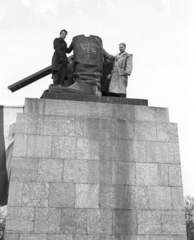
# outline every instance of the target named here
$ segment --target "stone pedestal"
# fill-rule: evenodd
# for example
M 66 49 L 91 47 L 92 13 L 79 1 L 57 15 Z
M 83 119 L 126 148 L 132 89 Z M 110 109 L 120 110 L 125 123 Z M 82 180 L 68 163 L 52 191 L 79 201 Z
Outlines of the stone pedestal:
M 7 218 L 5 240 L 121 240 L 186 240 L 186 231 L 183 204 L 183 196 L 177 124 L 169 122 L 168 109 L 136 105 L 119 102 L 111 98 L 111 103 L 105 102 L 80 100 L 26 99 L 23 114 L 18 114 L 16 126 L 16 131 L 13 154 Z

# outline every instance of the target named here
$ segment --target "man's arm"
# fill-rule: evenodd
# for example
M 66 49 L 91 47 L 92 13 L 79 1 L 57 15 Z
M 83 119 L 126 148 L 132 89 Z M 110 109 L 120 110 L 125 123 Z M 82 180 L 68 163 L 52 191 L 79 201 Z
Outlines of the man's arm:
M 105 59 L 109 59 L 110 61 L 114 61 L 116 57 L 110 54 L 103 49 L 103 56 Z
M 130 55 L 126 57 L 125 70 L 125 74 L 130 76 L 133 68 L 133 56 L 131 53 Z

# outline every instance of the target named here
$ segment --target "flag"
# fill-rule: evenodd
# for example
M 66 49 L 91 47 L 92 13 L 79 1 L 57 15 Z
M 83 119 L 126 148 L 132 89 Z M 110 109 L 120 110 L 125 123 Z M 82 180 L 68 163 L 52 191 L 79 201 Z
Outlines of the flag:
M 0 206 L 3 206 L 7 204 L 9 182 L 9 178 L 11 169 L 11 161 L 12 149 L 14 137 L 14 127 L 16 120 L 17 113 L 22 113 L 23 111 L 23 107 L 8 107 L 0 105 Z

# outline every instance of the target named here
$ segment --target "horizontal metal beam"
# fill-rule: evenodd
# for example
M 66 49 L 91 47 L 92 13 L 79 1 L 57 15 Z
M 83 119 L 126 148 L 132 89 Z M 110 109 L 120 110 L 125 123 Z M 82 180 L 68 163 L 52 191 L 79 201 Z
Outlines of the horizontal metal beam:
M 25 78 L 9 86 L 8 85 L 8 89 L 12 91 L 13 92 L 14 92 L 34 82 L 50 74 L 51 74 L 52 70 L 51 66 L 49 66 Z

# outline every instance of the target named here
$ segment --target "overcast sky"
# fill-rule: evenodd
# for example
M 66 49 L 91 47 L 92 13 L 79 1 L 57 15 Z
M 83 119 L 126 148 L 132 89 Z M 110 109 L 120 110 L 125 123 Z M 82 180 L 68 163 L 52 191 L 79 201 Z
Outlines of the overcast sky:
M 96 35 L 102 38 L 104 47 L 109 53 L 114 54 L 118 53 L 118 44 L 124 41 L 127 45 L 127 52 L 132 53 L 134 57 L 134 68 L 128 83 L 128 98 L 148 99 L 150 106 L 169 108 L 170 121 L 178 124 L 182 167 L 184 190 L 185 194 L 194 196 L 194 159 L 193 155 L 194 121 L 193 105 L 194 59 L 194 0 L 189 0 L 74 0 L 0 0 L 0 72 L 1 76 L 0 87 L 0 105 L 13 106 L 23 106 L 25 97 L 38 98 L 52 81 L 50 75 L 14 93 L 7 89 L 8 86 L 50 65 L 53 52 L 53 39 L 59 36 L 59 31 L 64 28 L 69 32 L 66 41 L 69 46 L 73 37 L 80 34 L 89 34 Z

